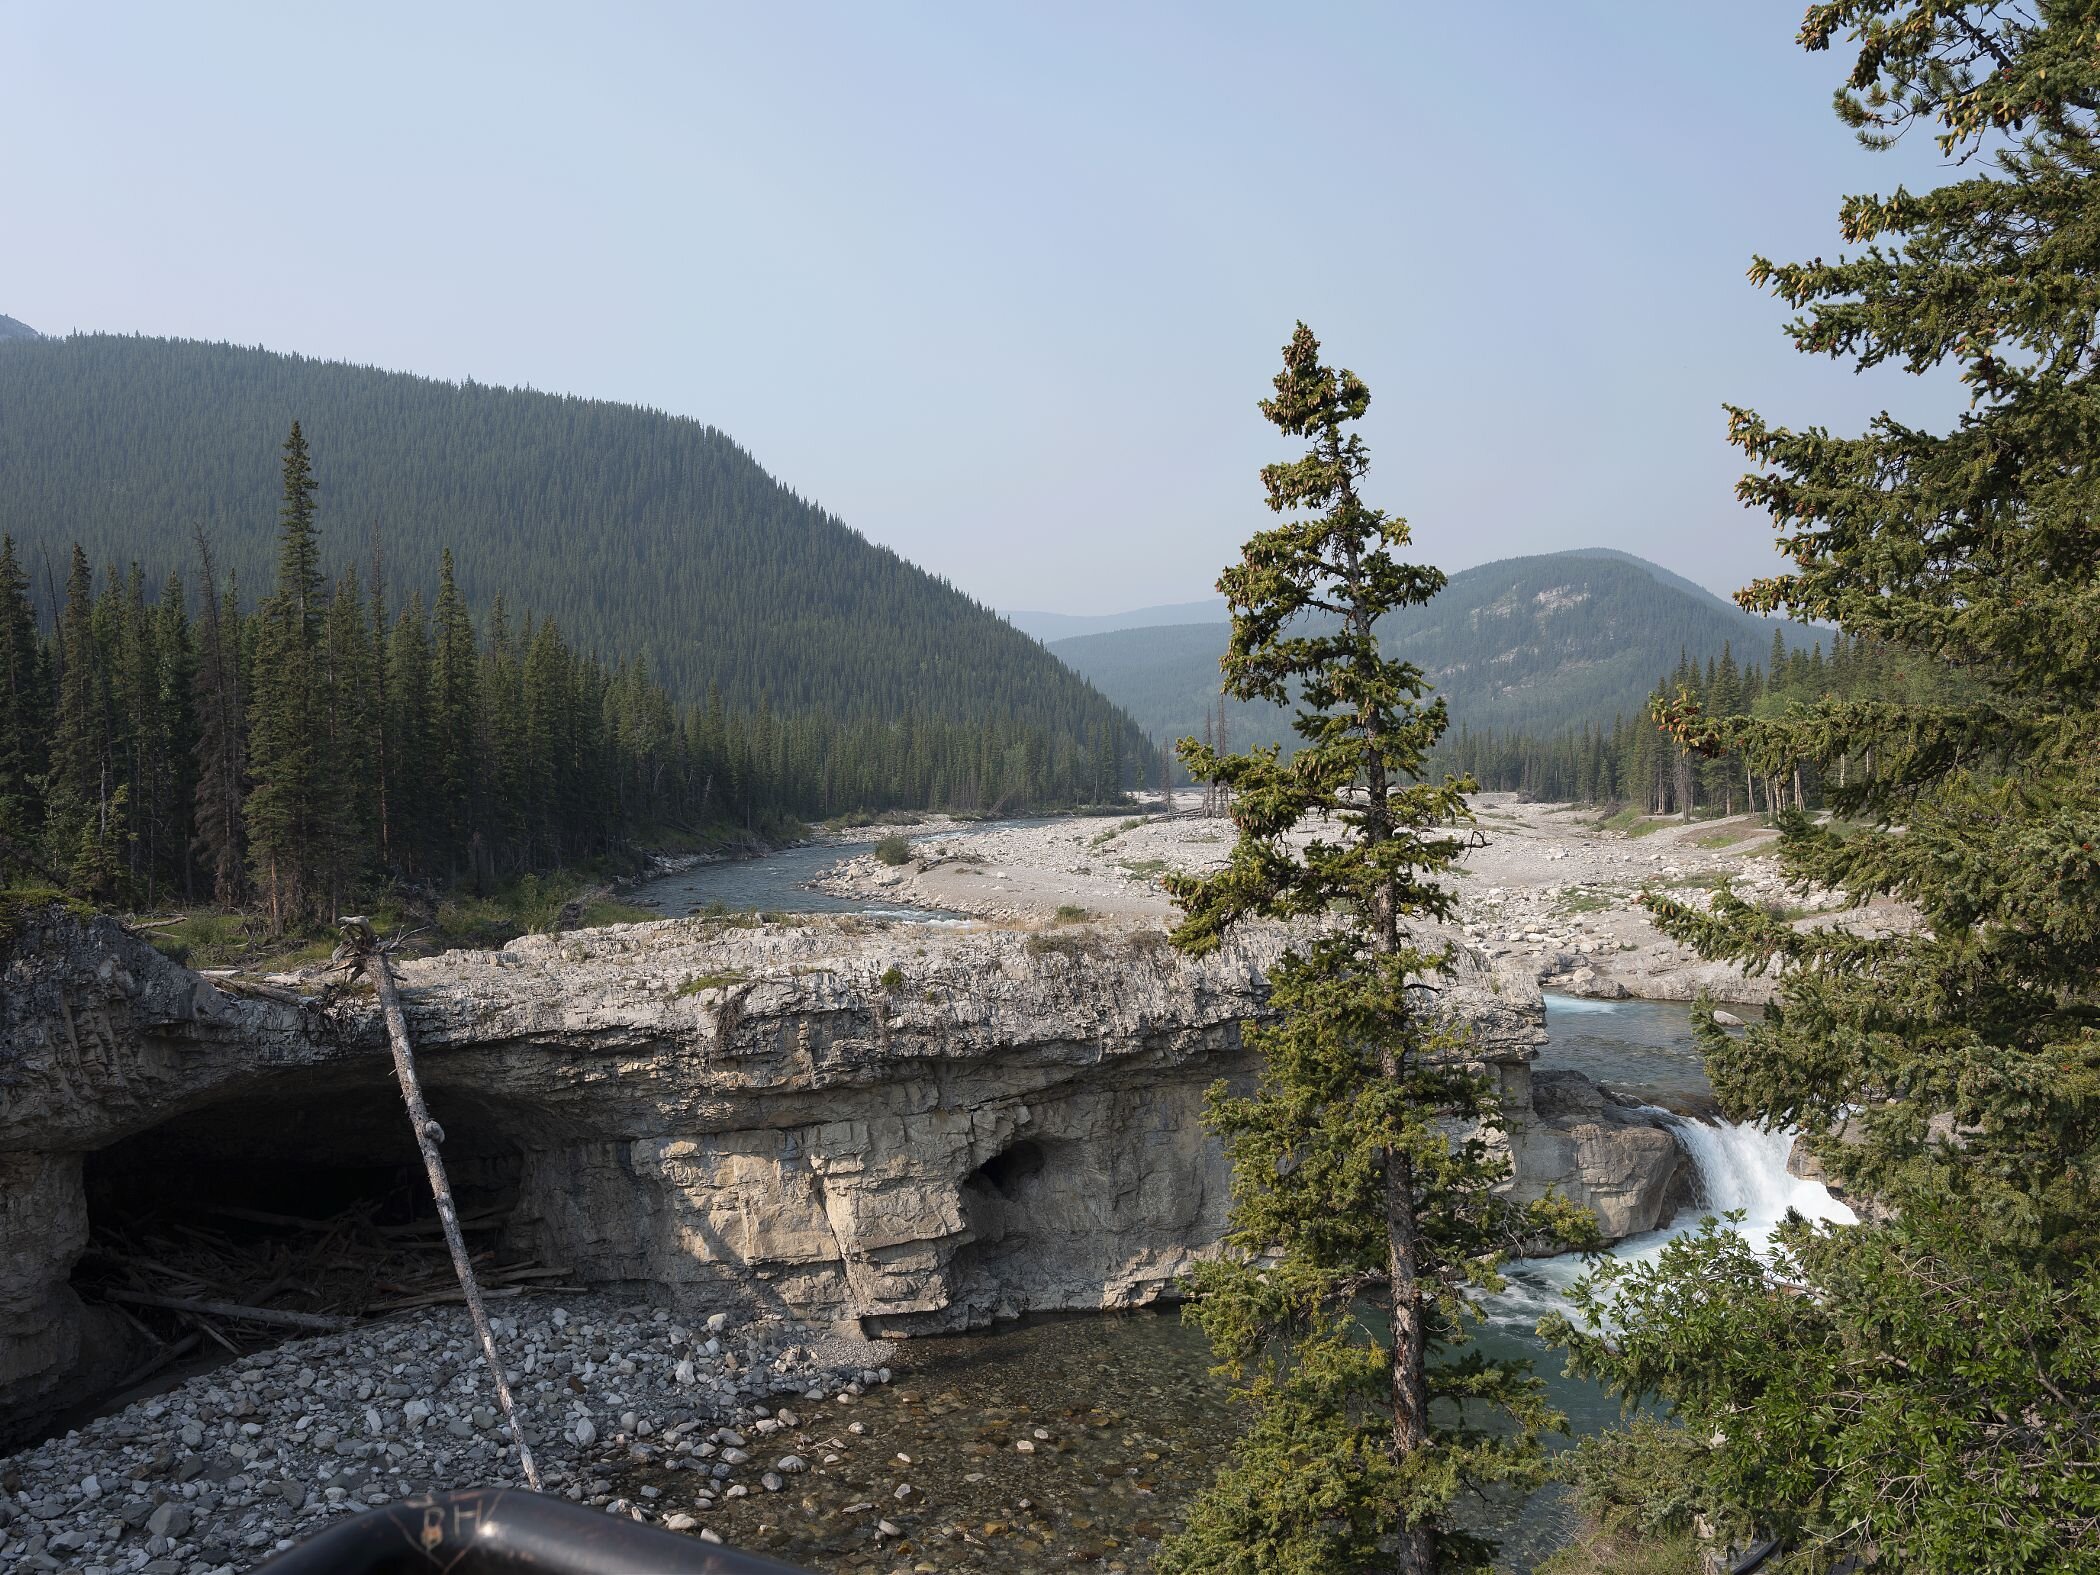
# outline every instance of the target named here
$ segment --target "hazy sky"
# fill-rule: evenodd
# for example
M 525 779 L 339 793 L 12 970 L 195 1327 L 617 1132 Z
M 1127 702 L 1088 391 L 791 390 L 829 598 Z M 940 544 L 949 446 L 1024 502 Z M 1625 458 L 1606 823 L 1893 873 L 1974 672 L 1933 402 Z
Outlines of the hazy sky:
M 1951 384 L 1851 372 L 1792 352 L 1780 307 L 1742 277 L 1754 250 L 1782 259 L 1834 254 L 1840 194 L 1944 179 L 1928 142 L 1878 157 L 1861 151 L 1827 108 L 1845 57 L 1804 55 L 1791 42 L 1804 0 L 1614 0 L 1362 5 L 93 5 L 0 1 L 0 309 L 47 333 L 90 328 L 228 340 L 414 371 L 644 402 L 722 426 L 789 486 L 994 606 L 1093 612 L 1201 595 L 1262 512 L 1255 468 L 1283 450 L 1254 408 L 1298 317 L 1370 382 L 1374 500 L 1412 519 L 1423 556 L 1448 568 L 1561 546 L 1619 545 L 1724 591 L 1773 567 L 1768 526 L 1735 505 L 1721 402 L 1849 430 L 1883 405 L 1922 420 L 1956 408 Z

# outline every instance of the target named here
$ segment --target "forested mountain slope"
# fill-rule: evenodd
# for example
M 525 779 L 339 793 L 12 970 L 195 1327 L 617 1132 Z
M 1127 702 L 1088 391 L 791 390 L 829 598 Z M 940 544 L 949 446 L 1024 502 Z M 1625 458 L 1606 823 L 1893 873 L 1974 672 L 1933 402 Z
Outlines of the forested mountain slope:
M 1420 664 L 1450 708 L 1455 723 L 1477 730 L 1546 734 L 1639 711 L 1655 683 L 1688 655 L 1700 664 L 1731 646 L 1738 658 L 1764 655 L 1777 629 L 1793 644 L 1814 638 L 1808 630 L 1752 615 L 1646 561 L 1604 548 L 1502 560 L 1456 573 L 1432 603 L 1393 615 L 1380 626 L 1387 652 Z M 1200 733 L 1206 713 L 1214 713 L 1228 625 L 1215 623 L 1125 630 L 1057 640 L 1049 648 L 1132 715 L 1154 737 Z M 1226 709 L 1233 745 L 1287 737 L 1288 716 L 1280 708 L 1233 703 Z
M 39 599 L 46 599 L 45 555 L 61 579 L 71 543 L 80 542 L 93 565 L 140 563 L 151 586 L 177 567 L 194 580 L 193 526 L 210 532 L 220 562 L 252 597 L 268 590 L 276 557 L 278 448 L 296 418 L 313 449 L 324 565 L 368 564 L 375 530 L 389 562 L 419 583 L 442 546 L 454 549 L 466 600 L 483 607 L 496 592 L 555 619 L 579 649 L 645 661 L 676 697 L 698 704 L 714 686 L 729 709 L 858 719 L 915 716 L 1036 728 L 1046 737 L 1136 758 L 1142 742 L 1129 720 L 998 615 L 791 493 L 722 432 L 693 420 L 610 402 L 431 379 L 229 345 L 93 334 L 0 342 L 0 532 L 12 534 Z

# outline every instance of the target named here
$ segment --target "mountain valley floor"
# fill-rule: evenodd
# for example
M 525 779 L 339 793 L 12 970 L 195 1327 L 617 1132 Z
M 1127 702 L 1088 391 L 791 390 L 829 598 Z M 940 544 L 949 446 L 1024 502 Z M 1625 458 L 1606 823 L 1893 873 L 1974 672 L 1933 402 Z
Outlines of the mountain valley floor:
M 1547 988 L 1599 998 L 1690 999 L 1703 990 L 1721 1001 L 1762 1005 L 1776 990 L 1771 977 L 1748 977 L 1729 964 L 1703 962 L 1661 935 L 1638 902 L 1644 891 L 1659 890 L 1699 901 L 1722 885 L 1798 925 L 1841 923 L 1860 933 L 1886 932 L 1911 922 L 1894 904 L 1841 914 L 1832 893 L 1793 891 L 1782 878 L 1775 856 L 1778 833 L 1758 816 L 1690 820 L 1608 816 L 1593 806 L 1525 802 L 1513 793 L 1484 793 L 1472 801 L 1483 843 L 1464 860 L 1458 924 L 1465 940 L 1488 957 L 1527 964 Z M 911 833 L 909 861 L 888 866 L 869 850 L 843 861 L 815 882 L 826 891 L 956 912 L 995 923 L 1022 925 L 1172 925 L 1177 912 L 1160 879 L 1170 870 L 1203 871 L 1221 866 L 1234 838 L 1230 819 L 1201 813 L 1201 794 L 1182 790 L 1168 809 L 1156 794 L 1124 821 L 1080 818 L 973 830 L 965 839 L 934 830 Z

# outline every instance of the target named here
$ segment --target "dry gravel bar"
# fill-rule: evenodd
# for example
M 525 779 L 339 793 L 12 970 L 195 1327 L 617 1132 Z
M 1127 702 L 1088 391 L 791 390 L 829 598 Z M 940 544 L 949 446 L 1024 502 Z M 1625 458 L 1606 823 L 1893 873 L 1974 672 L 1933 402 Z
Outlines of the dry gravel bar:
M 200 1575 L 248 1570 L 330 1520 L 425 1489 L 516 1481 L 516 1464 L 463 1309 L 409 1316 L 246 1355 L 0 1462 L 0 1570 L 112 1575 Z M 767 1489 L 792 1462 L 798 1406 L 810 1411 L 888 1380 L 888 1345 L 838 1337 L 811 1338 L 756 1324 L 736 1329 L 720 1314 L 689 1328 L 667 1313 L 592 1295 L 550 1299 L 493 1321 L 548 1492 L 706 1536 L 706 1510 L 723 1498 Z M 614 1497 L 611 1478 L 636 1466 L 690 1473 L 691 1492 L 628 1500 Z

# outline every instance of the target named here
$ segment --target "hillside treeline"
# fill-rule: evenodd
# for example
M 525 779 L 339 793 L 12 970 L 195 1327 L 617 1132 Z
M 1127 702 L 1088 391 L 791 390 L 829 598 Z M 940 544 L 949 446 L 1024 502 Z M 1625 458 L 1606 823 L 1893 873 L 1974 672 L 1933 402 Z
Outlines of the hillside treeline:
M 478 622 L 460 588 L 450 550 L 440 554 L 435 590 L 391 607 L 384 573 L 322 575 L 312 459 L 297 425 L 286 445 L 279 560 L 271 595 L 247 608 L 235 576 L 220 576 L 206 537 L 195 543 L 203 593 L 193 599 L 178 572 L 150 593 L 141 567 L 95 575 L 83 548 L 73 547 L 54 626 L 44 631 L 16 543 L 0 539 L 0 864 L 38 871 L 82 892 L 148 906 L 166 896 L 262 906 L 279 928 L 338 912 L 376 878 L 476 884 L 587 861 L 654 835 L 728 825 L 762 829 L 783 818 L 905 806 L 986 811 L 1111 798 L 1131 765 L 1119 729 L 1103 721 L 1090 740 L 1058 738 L 1018 723 L 959 724 L 917 714 L 893 721 L 727 708 L 717 691 L 704 705 L 678 706 L 640 658 L 608 662 L 573 645 L 553 618 L 513 615 L 501 594 Z
M 1548 739 L 1639 710 L 1655 677 L 1683 652 L 1703 666 L 1731 645 L 1750 652 L 1777 635 L 1791 648 L 1808 644 L 1809 631 L 1758 618 L 1649 563 L 1593 549 L 1502 560 L 1455 572 L 1430 603 L 1394 609 L 1378 624 L 1382 649 L 1421 668 L 1457 724 L 1506 736 Z M 1060 639 L 1049 648 L 1159 738 L 1193 736 L 1219 703 L 1219 663 L 1230 634 L 1223 622 L 1120 630 Z M 1242 743 L 1277 742 L 1294 752 L 1293 706 L 1226 698 L 1231 733 Z M 1301 615 L 1293 628 L 1309 636 L 1333 627 L 1324 615 Z
M 1448 736 L 1436 759 L 1438 769 L 1471 774 L 1485 790 L 1518 792 L 1532 799 L 1633 807 L 1649 815 L 1764 813 L 1789 807 L 1820 808 L 1825 786 L 1823 769 L 1806 761 L 1777 776 L 1761 773 L 1734 753 L 1706 759 L 1689 753 L 1655 725 L 1647 708 L 1636 716 L 1618 716 L 1610 726 L 1588 725 L 1548 737 L 1458 729 Z M 1957 681 L 1949 671 L 1889 647 L 1833 632 L 1828 647 L 1788 648 L 1777 634 L 1766 664 L 1738 664 L 1730 647 L 1702 667 L 1687 655 L 1656 685 L 1651 699 L 1673 702 L 1683 695 L 1708 716 L 1784 717 L 1792 707 L 1826 699 L 1881 699 L 1921 705 L 1947 699 Z M 1837 786 L 1860 763 L 1843 756 L 1835 764 Z
M 140 562 L 151 586 L 177 569 L 194 579 L 193 525 L 210 533 L 224 570 L 250 588 L 270 585 L 279 552 L 273 529 L 273 455 L 295 415 L 319 457 L 335 563 L 376 531 L 400 563 L 428 566 L 450 545 L 466 604 L 485 617 L 499 593 L 552 619 L 578 648 L 639 658 L 679 703 L 703 705 L 712 689 L 733 712 L 895 722 L 914 716 L 1003 732 L 1010 724 L 1087 747 L 1103 727 L 1122 728 L 1125 752 L 1143 747 L 1143 734 L 1107 700 L 993 612 L 787 489 L 723 432 L 696 421 L 614 402 L 438 380 L 231 345 L 83 333 L 0 347 L 0 524 L 37 575 L 62 575 L 68 543 L 81 543 L 91 564 Z M 999 529 L 996 499 L 986 499 L 986 529 Z

